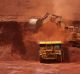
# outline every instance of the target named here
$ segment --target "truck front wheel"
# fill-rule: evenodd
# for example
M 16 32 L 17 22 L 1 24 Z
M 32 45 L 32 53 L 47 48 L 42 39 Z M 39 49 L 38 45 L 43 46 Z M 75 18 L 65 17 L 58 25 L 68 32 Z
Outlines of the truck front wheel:
M 40 58 L 40 63 L 45 63 L 47 61 L 41 57 Z

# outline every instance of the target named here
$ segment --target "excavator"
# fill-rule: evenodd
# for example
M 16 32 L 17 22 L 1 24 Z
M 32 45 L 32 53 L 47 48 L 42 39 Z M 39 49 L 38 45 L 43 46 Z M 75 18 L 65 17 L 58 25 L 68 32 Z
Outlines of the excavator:
M 24 25 L 29 27 L 28 28 L 29 30 L 34 32 L 38 32 L 38 30 L 43 24 L 45 20 L 49 17 L 49 19 L 51 22 L 55 22 L 58 29 L 63 27 L 64 25 L 64 32 L 67 31 L 65 32 L 71 33 L 71 38 L 65 41 L 66 44 L 67 42 L 67 45 L 75 47 L 80 47 L 80 21 L 76 20 L 70 21 L 73 23 L 69 24 L 65 23 L 65 21 L 62 16 L 61 16 L 54 14 L 46 13 L 43 17 L 37 18 L 30 18 L 27 23 L 27 26 L 26 24 Z M 62 26 L 62 24 L 63 24 L 63 25 Z
M 60 28 L 62 23 L 65 24 L 64 20 L 63 20 L 62 16 L 54 15 L 56 14 L 51 14 L 47 12 L 43 17 L 37 18 L 30 18 L 24 26 L 25 28 L 28 27 L 28 30 L 32 31 L 36 32 L 34 31 L 38 32 L 38 30 L 44 23 L 47 18 L 52 22 L 55 22 L 58 28 Z

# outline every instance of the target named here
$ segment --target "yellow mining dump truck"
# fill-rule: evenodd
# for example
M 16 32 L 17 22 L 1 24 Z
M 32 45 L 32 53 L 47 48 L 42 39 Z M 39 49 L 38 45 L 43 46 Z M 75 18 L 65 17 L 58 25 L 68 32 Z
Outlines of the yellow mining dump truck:
M 40 48 L 39 52 L 40 58 L 40 62 L 43 63 L 48 61 L 46 60 L 50 61 L 48 60 L 53 60 L 57 62 L 63 62 L 63 58 L 64 54 L 63 49 L 62 47 L 63 43 L 62 41 L 40 41 L 39 44 Z

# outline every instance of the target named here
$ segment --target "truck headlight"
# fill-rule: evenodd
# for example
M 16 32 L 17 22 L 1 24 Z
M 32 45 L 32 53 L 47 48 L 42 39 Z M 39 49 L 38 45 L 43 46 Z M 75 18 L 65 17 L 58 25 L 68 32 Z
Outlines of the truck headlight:
M 46 54 L 46 51 L 42 50 L 39 52 L 41 54 L 39 55 Z

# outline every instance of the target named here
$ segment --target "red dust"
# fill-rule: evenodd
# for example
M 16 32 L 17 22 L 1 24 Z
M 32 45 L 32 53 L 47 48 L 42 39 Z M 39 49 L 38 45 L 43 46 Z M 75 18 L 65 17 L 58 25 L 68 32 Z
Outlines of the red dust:
M 23 59 L 27 60 L 31 60 L 35 61 L 39 60 L 39 47 L 38 42 L 41 41 L 52 41 L 56 40 L 59 41 L 57 40 L 65 41 L 69 36 L 69 34 L 66 34 L 63 30 L 63 29 L 58 28 L 60 29 L 58 29 L 55 23 L 48 21 L 47 23 L 43 24 L 42 28 L 41 26 L 37 33 L 34 33 L 30 31 L 24 33 L 24 30 L 23 33 L 23 37 L 24 45 L 26 49 L 26 53 L 28 54 L 24 55 L 23 56 L 22 58 L 22 54 L 18 52 L 20 52 L 19 49 L 15 48 L 16 52 L 15 50 L 12 54 L 11 50 L 13 49 L 12 44 L 13 43 L 5 45 L 4 45 L 0 47 L 0 54 L 1 52 L 0 56 L 0 60 L 23 60 Z M 80 54 L 80 48 L 69 48 L 67 53 L 68 53 L 69 58 L 70 62 L 80 62 L 80 58 L 79 60 Z

